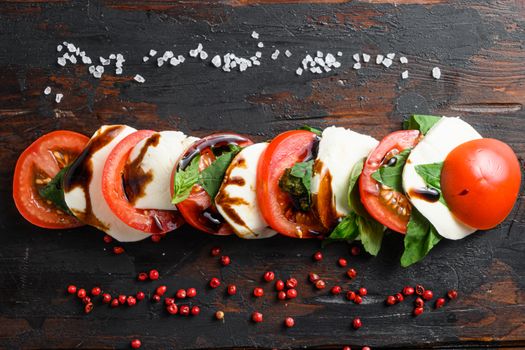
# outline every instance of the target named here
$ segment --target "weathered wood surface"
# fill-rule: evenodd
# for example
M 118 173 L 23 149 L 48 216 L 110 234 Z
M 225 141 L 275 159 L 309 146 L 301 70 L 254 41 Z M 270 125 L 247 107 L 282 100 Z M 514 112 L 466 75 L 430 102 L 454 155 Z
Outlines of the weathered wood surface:
M 398 264 L 403 237 L 392 233 L 385 240 L 381 254 L 375 259 L 364 256 L 349 259 L 360 275 L 352 284 L 343 278 L 343 270 L 336 267 L 336 257 L 349 255 L 346 245 L 335 245 L 324 249 L 325 261 L 315 266 L 309 259 L 320 243 L 277 238 L 257 242 L 202 234 L 185 227 L 157 245 L 149 241 L 126 245 L 125 255 L 111 255 L 99 232 L 89 228 L 54 233 L 31 226 L 18 215 L 11 199 L 12 172 L 18 155 L 32 140 L 51 130 L 70 129 L 90 134 L 103 123 L 126 123 L 142 129 L 178 129 L 201 136 L 213 130 L 236 130 L 260 140 L 305 123 L 321 127 L 334 124 L 351 127 L 379 138 L 399 126 L 403 117 L 413 112 L 461 115 L 485 136 L 499 138 L 511 145 L 522 161 L 525 155 L 525 3 L 521 1 L 397 1 L 284 3 L 277 1 L 176 2 L 172 1 L 10 1 L 0 4 L 0 319 L 0 348 L 126 348 L 133 337 L 139 337 L 146 348 L 262 347 L 266 348 L 363 346 L 402 348 L 525 347 L 525 209 L 522 192 L 513 214 L 497 229 L 473 235 L 459 242 L 443 242 L 421 263 L 403 270 Z M 111 292 L 133 293 L 140 289 L 151 291 L 156 284 L 141 285 L 133 280 L 138 271 L 157 267 L 170 288 L 197 286 L 203 314 L 195 318 L 168 317 L 159 305 L 143 302 L 133 309 L 98 307 L 88 317 L 82 314 L 80 305 L 63 293 L 69 283 L 87 287 L 98 285 Z M 209 53 L 256 51 L 256 41 L 249 37 L 255 29 L 266 44 L 262 66 L 243 72 L 226 74 L 194 59 L 177 68 L 158 67 L 140 60 L 152 48 L 185 53 L 201 41 Z M 299 298 L 282 306 L 266 286 L 268 297 L 255 301 L 249 294 L 266 269 L 273 269 L 282 279 L 292 275 L 304 282 L 309 271 L 321 272 L 331 285 L 341 280 L 345 289 L 366 286 L 370 294 L 363 305 L 354 305 L 302 284 Z M 64 40 L 73 42 L 93 57 L 121 51 L 127 59 L 123 76 L 105 75 L 100 81 L 90 77 L 85 66 L 60 68 L 56 64 L 56 45 Z M 440 294 L 453 287 L 459 289 L 460 299 L 443 309 L 412 318 L 410 302 L 386 309 L 383 298 L 408 283 L 421 282 Z M 293 74 L 306 50 L 344 51 L 341 69 L 324 75 Z M 353 52 L 402 52 L 409 58 L 410 79 L 401 82 L 399 63 L 387 70 L 374 64 L 358 71 L 351 69 Z M 213 274 L 238 285 L 240 294 L 226 299 L 222 290 L 210 291 L 204 285 Z M 216 244 L 234 259 L 230 267 L 221 269 L 208 252 Z M 57 105 L 41 92 L 48 85 L 65 93 L 64 101 Z M 294 57 L 269 60 L 272 46 L 293 51 Z M 254 308 L 265 313 L 265 322 L 256 326 L 247 319 Z M 281 326 L 283 317 L 295 316 L 297 327 L 285 331 Z M 218 307 L 228 312 L 224 324 L 211 319 Z M 432 66 L 441 66 L 444 75 L 438 82 L 429 76 Z M 350 322 L 358 314 L 365 324 L 358 332 L 351 329 Z M 144 86 L 131 81 L 135 72 L 147 77 Z

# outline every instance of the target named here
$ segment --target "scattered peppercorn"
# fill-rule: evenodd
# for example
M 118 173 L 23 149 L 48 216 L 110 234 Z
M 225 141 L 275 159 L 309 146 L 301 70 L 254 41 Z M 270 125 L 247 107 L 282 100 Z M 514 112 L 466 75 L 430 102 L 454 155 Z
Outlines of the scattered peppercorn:
M 418 308 L 422 308 L 424 306 L 424 302 L 422 298 L 418 297 L 414 302 L 415 307 Z
M 73 285 L 69 285 L 67 289 L 67 292 L 70 294 L 75 294 L 77 291 L 77 287 Z
M 222 311 L 217 311 L 215 314 L 215 318 L 218 320 L 223 320 L 224 318 L 224 312 Z
M 85 289 L 81 288 L 82 289 L 78 289 L 77 293 L 77 297 L 81 299 L 83 299 L 86 295 L 87 294 Z
M 172 304 L 167 305 L 166 309 L 169 314 L 173 315 L 178 313 L 178 306 L 174 303 L 170 303 Z
M 347 260 L 343 258 L 339 258 L 338 261 L 338 265 L 342 267 L 346 267 L 347 265 Z
M 357 330 L 358 329 L 362 327 L 362 320 L 361 322 L 360 318 L 354 318 L 352 322 L 352 324 L 353 328 Z
M 323 258 L 323 256 L 321 252 L 319 251 L 313 254 L 313 260 L 316 261 L 321 261 Z
M 263 314 L 258 312 L 253 312 L 251 317 L 253 322 L 258 323 L 262 322 L 263 320 Z
M 432 299 L 433 297 L 433 292 L 430 290 L 425 290 L 422 296 L 424 300 L 428 300 L 427 301 Z
M 367 289 L 363 287 L 361 287 L 358 291 L 360 296 L 366 296 L 367 294 Z
M 140 291 L 136 293 L 136 299 L 139 301 L 143 300 L 145 297 L 145 293 L 141 291 Z
M 356 304 L 361 304 L 362 302 L 362 297 L 360 295 L 356 295 L 353 301 Z
M 447 293 L 448 298 L 452 300 L 457 298 L 458 294 L 459 293 L 455 290 L 449 290 Z
M 160 276 L 159 272 L 157 270 L 153 269 L 151 270 L 150 270 L 148 275 L 150 280 L 158 280 Z
M 295 324 L 295 322 L 293 318 L 291 317 L 286 317 L 284 321 L 285 326 L 288 328 L 292 328 Z
M 291 278 L 286 281 L 286 287 L 289 288 L 296 288 L 298 283 L 297 279 L 293 278 Z
M 124 253 L 124 251 L 125 251 L 123 247 L 119 246 L 115 246 L 114 248 L 113 246 L 113 250 L 114 254 L 118 255 Z
M 342 289 L 340 286 L 333 286 L 331 289 L 331 294 L 335 295 L 339 295 L 341 293 Z
M 92 296 L 99 296 L 101 293 L 101 288 L 97 287 L 93 287 L 95 288 L 92 288 L 91 293 Z
M 107 235 L 106 234 L 103 238 L 103 241 L 108 244 L 112 242 L 112 240 L 113 240 L 111 236 Z
M 214 277 L 210 280 L 209 285 L 211 288 L 215 288 L 219 287 L 221 283 L 219 279 L 215 277 Z
M 131 346 L 133 349 L 137 349 L 141 347 L 141 341 L 138 339 L 133 339 L 131 342 Z
M 193 288 L 188 288 L 186 291 L 186 295 L 188 298 L 192 298 L 196 296 L 197 295 L 197 291 L 196 288 L 191 287 Z
M 221 265 L 226 266 L 228 266 L 231 262 L 231 260 L 229 256 L 221 256 L 220 261 Z
M 125 295 L 119 295 L 118 298 L 119 303 L 121 304 L 125 304 L 126 302 L 127 296 Z
M 263 277 L 266 282 L 270 282 L 274 280 L 275 276 L 274 272 L 270 271 L 269 271 L 265 272 L 265 273 Z
M 152 297 L 152 301 L 155 302 L 160 302 L 161 298 L 161 296 L 157 294 L 154 294 Z
M 227 290 L 227 294 L 230 295 L 235 295 L 237 293 L 237 289 L 236 285 L 235 285 L 231 284 L 233 285 L 228 285 Z
M 296 289 L 292 288 L 286 291 L 286 296 L 288 299 L 292 299 L 297 297 L 298 294 Z
M 360 249 L 358 246 L 353 246 L 351 249 L 351 253 L 354 257 L 355 256 L 359 255 L 361 250 Z
M 437 300 L 436 298 L 435 304 L 435 308 L 437 309 L 443 307 L 445 304 L 445 298 L 438 298 Z
M 220 248 L 218 247 L 213 247 L 211 250 L 210 254 L 213 256 L 218 256 L 220 253 Z
M 111 305 L 110 303 L 111 307 L 113 307 L 114 308 L 119 306 L 120 304 L 118 299 L 116 298 L 115 298 L 111 301 Z
M 357 271 L 353 268 L 351 268 L 347 270 L 347 276 L 352 279 L 356 278 L 357 274 Z
M 191 315 L 196 316 L 200 314 L 200 307 L 198 306 L 193 306 L 190 311 Z
M 284 291 L 279 291 L 277 295 L 277 298 L 280 300 L 285 300 L 287 297 L 287 293 Z
M 315 282 L 315 287 L 318 289 L 324 289 L 326 287 L 326 283 L 322 280 L 321 279 Z
M 319 275 L 315 273 L 309 273 L 309 281 L 313 283 L 314 283 L 318 280 L 320 279 Z
M 386 302 L 387 305 L 392 305 L 396 304 L 396 300 L 397 301 L 395 297 L 391 295 L 387 297 L 385 302 Z
M 356 293 L 353 291 L 348 291 L 346 294 L 346 298 L 351 301 L 354 301 L 356 296 Z
M 395 296 L 396 303 L 397 301 L 398 303 L 404 301 L 404 297 L 402 293 L 396 293 Z
M 176 298 L 181 299 L 185 299 L 187 295 L 186 290 L 182 289 L 179 289 L 176 293 Z
M 277 280 L 275 283 L 275 289 L 278 291 L 282 291 L 285 287 L 285 283 L 281 280 Z
M 254 287 L 253 293 L 254 297 L 262 297 L 264 294 L 264 290 L 262 288 L 258 287 L 256 287 L 255 289 Z
M 423 307 L 415 307 L 413 311 L 413 315 L 417 317 L 417 316 L 421 315 L 424 311 Z
M 91 312 L 93 310 L 94 306 L 95 305 L 91 302 L 90 302 L 86 304 L 84 308 L 84 312 L 87 314 Z
M 102 296 L 102 302 L 108 304 L 106 303 L 110 303 L 112 298 L 110 294 L 106 293 L 105 292 Z
M 405 296 L 409 296 L 414 294 L 415 291 L 413 287 L 409 286 L 405 286 L 407 287 L 404 287 L 402 292 Z
M 425 288 L 421 285 L 416 285 L 415 290 L 416 294 L 420 296 L 422 296 L 425 291 Z
M 181 305 L 179 308 L 179 314 L 183 316 L 188 316 L 190 313 L 190 307 L 187 305 Z
M 135 297 L 131 296 L 128 296 L 126 300 L 127 303 L 129 307 L 135 306 L 137 301 Z
M 140 272 L 137 277 L 138 280 L 141 281 L 146 281 L 148 278 L 148 274 L 144 272 Z

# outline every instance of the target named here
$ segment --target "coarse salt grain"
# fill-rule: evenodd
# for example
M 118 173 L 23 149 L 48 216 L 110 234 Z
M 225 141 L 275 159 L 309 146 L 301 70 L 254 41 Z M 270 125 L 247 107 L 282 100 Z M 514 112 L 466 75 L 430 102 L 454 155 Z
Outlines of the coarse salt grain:
M 72 64 L 76 64 L 77 62 L 77 60 L 75 56 L 71 55 L 69 58 L 69 59 Z
M 277 48 L 271 56 L 271 59 L 274 60 L 276 60 L 278 57 L 280 53 L 280 52 Z
M 61 45 L 57 45 L 57 51 L 60 52 L 63 50 L 63 46 Z
M 148 56 L 144 56 L 142 60 L 144 61 L 142 62 L 146 62 L 150 59 L 149 58 Z
M 408 59 L 405 57 L 403 56 L 399 58 L 400 62 L 400 63 L 404 64 L 408 63 Z
M 376 64 L 381 64 L 383 62 L 384 58 L 384 56 L 380 54 L 379 53 L 376 57 Z
M 353 65 L 353 69 L 357 70 L 361 69 L 361 64 L 362 63 L 358 62 Z
M 206 60 L 208 57 L 208 53 L 205 51 L 201 51 L 200 54 L 200 59 L 202 60 Z
M 89 66 L 88 70 L 90 74 L 93 74 L 95 71 L 95 67 L 96 66 L 93 65 Z
M 112 62 L 108 59 L 106 59 L 102 57 L 99 57 L 100 63 L 105 66 L 110 64 Z
M 87 56 L 82 56 L 82 60 L 83 64 L 91 64 L 92 62 L 91 58 Z
M 290 57 L 292 56 L 292 53 L 288 50 L 285 51 L 285 56 L 289 58 Z
M 102 73 L 95 70 L 93 73 L 93 77 L 99 79 L 102 77 Z
M 44 90 L 44 94 L 47 95 L 49 95 L 51 92 L 51 87 L 47 86 Z
M 165 62 L 163 58 L 162 57 L 158 57 L 160 58 L 157 58 L 157 63 L 158 67 L 161 67 L 164 63 Z
M 95 71 L 101 74 L 104 73 L 104 67 L 99 65 L 98 64 L 95 68 Z
M 145 78 L 138 74 L 136 74 L 133 79 L 138 82 L 140 83 L 144 83 L 145 82 Z
M 151 57 L 155 56 L 157 53 L 157 51 L 153 49 L 150 49 L 149 54 Z
M 432 70 L 432 76 L 436 79 L 440 79 L 441 75 L 441 71 L 439 67 L 434 67 Z
M 260 51 L 258 51 L 255 53 L 255 57 L 257 58 L 261 58 L 262 54 Z
M 109 55 L 109 59 L 112 60 L 116 59 L 116 55 L 112 53 L 112 54 Z
M 189 51 L 189 56 L 192 57 L 197 57 L 198 53 L 197 50 L 192 49 L 192 50 Z
M 179 59 L 175 57 L 171 58 L 169 62 L 171 64 L 169 65 L 175 66 L 179 65 L 181 63 Z
M 359 53 L 356 53 L 352 56 L 355 61 L 358 62 L 360 61 L 360 57 Z
M 263 48 L 264 47 L 264 43 L 262 42 L 260 42 L 256 45 L 260 48 Z
M 387 66 L 387 68 L 391 66 L 393 62 L 392 59 L 391 59 L 387 57 L 386 59 L 385 57 L 382 63 L 386 68 Z
M 60 103 L 63 97 L 63 94 L 59 93 L 57 93 L 55 97 L 55 101 L 56 103 Z
M 337 56 L 341 57 L 343 54 L 341 51 L 338 51 L 337 54 Z
M 65 66 L 66 64 L 66 59 L 63 57 L 58 57 L 57 59 L 57 63 L 61 66 Z
M 74 45 L 70 43 L 71 44 L 67 44 L 67 47 L 68 51 L 72 53 L 76 51 L 76 49 L 75 45 Z
M 303 69 L 299 67 L 299 68 L 296 69 L 296 75 L 301 76 L 303 72 Z
M 402 72 L 401 75 L 402 79 L 407 79 L 409 75 L 408 70 L 406 70 Z
M 394 53 L 388 53 L 387 55 L 387 59 L 388 58 L 392 60 L 395 58 L 396 54 Z
M 251 35 L 251 37 L 255 39 L 259 39 L 259 33 L 255 32 L 254 30 Z
M 364 53 L 362 54 L 363 58 L 363 60 L 366 64 L 367 63 L 370 61 L 371 56 L 368 54 Z
M 323 53 L 324 52 L 318 51 L 316 53 L 316 57 L 322 58 L 324 56 Z
M 123 69 L 121 67 L 117 67 L 115 71 L 116 75 L 121 75 L 123 73 Z

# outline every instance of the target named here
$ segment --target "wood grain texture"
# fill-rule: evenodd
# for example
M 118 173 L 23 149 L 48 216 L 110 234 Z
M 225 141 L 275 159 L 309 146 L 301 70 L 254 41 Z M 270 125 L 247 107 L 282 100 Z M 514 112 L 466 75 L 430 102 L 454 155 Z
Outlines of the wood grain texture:
M 523 167 L 525 124 L 525 6 L 522 1 L 337 1 L 302 3 L 274 1 L 84 1 L 11 1 L 0 4 L 0 182 L 0 348 L 126 348 L 133 337 L 140 337 L 146 349 L 183 348 L 276 348 L 368 346 L 375 348 L 438 348 L 525 347 L 525 207 L 523 190 L 511 216 L 494 230 L 478 233 L 458 242 L 443 242 L 421 263 L 403 270 L 398 264 L 403 238 L 395 233 L 387 236 L 379 257 L 350 257 L 346 244 L 325 247 L 323 263 L 313 264 L 309 256 L 320 247 L 317 241 L 299 241 L 278 237 L 257 242 L 206 235 L 185 227 L 158 244 L 149 241 L 125 245 L 126 253 L 115 257 L 96 230 L 89 228 L 53 232 L 35 228 L 19 217 L 11 198 L 12 175 L 17 156 L 33 140 L 50 130 L 69 129 L 91 134 L 103 123 L 124 123 L 147 129 L 177 129 L 200 136 L 214 130 L 234 130 L 263 140 L 306 123 L 316 126 L 346 126 L 378 138 L 399 127 L 402 119 L 413 112 L 462 116 L 485 136 L 498 138 L 512 145 Z M 112 310 L 97 303 L 93 314 L 84 316 L 80 304 L 64 294 L 69 282 L 86 287 L 97 285 L 112 293 L 151 292 L 158 283 L 136 283 L 137 272 L 156 267 L 171 291 L 195 285 L 202 314 L 195 318 L 169 317 L 160 305 L 142 301 L 137 307 Z M 265 44 L 262 66 L 244 72 L 227 74 L 195 59 L 171 69 L 140 61 L 150 48 L 186 53 L 201 41 L 209 53 L 254 53 L 257 42 L 249 37 L 253 29 L 259 32 Z M 105 75 L 99 81 L 90 77 L 85 66 L 56 66 L 56 45 L 64 40 L 71 41 L 95 57 L 121 52 L 126 56 L 123 76 Z M 417 280 L 441 295 L 449 288 L 458 288 L 461 298 L 443 309 L 412 318 L 410 302 L 388 308 L 383 305 L 384 297 Z M 353 52 L 402 53 L 409 59 L 410 79 L 401 81 L 399 63 L 388 69 L 372 64 L 358 71 L 351 69 Z M 323 75 L 293 74 L 306 51 L 344 52 L 340 69 Z M 341 283 L 345 290 L 365 285 L 370 293 L 361 306 L 313 289 L 305 281 L 309 271 L 319 272 L 330 285 Z M 295 277 L 301 281 L 298 298 L 288 303 L 277 302 L 271 288 L 259 280 L 266 269 L 273 269 L 280 278 Z M 223 289 L 208 290 L 205 282 L 216 275 L 226 283 L 237 283 L 240 293 L 227 299 Z M 344 278 L 344 270 L 335 266 L 338 256 L 347 256 L 360 273 L 354 283 Z M 222 269 L 209 254 L 210 247 L 218 245 L 234 260 L 231 266 Z M 46 85 L 66 95 L 59 105 L 42 93 Z M 291 58 L 268 59 L 273 47 L 294 52 Z M 265 322 L 256 326 L 248 320 L 253 309 L 264 313 Z M 249 294 L 259 284 L 264 286 L 268 296 L 256 301 Z M 297 326 L 287 330 L 282 327 L 284 316 L 294 316 Z M 365 324 L 358 332 L 351 329 L 351 320 L 359 315 Z M 224 324 L 211 318 L 217 308 L 227 312 Z M 442 80 L 432 80 L 430 72 L 433 66 L 442 67 Z M 137 72 L 148 79 L 143 86 L 132 81 Z

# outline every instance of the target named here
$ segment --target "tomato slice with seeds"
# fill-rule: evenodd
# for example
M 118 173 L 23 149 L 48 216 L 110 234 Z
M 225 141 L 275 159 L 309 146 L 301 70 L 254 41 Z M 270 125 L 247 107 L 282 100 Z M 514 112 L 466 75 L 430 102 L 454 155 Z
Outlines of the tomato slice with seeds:
M 177 207 L 187 223 L 196 228 L 209 234 L 222 235 L 228 235 L 233 234 L 233 230 L 220 214 L 216 208 L 213 200 L 205 190 L 199 185 L 195 183 L 188 198 L 177 204 Z M 244 136 L 232 133 L 216 133 L 208 136 L 194 142 L 183 155 L 178 164 L 174 169 L 171 178 L 171 195 L 173 196 L 174 188 L 173 183 L 175 174 L 178 169 L 184 169 L 190 163 L 193 158 L 200 154 L 199 167 L 199 172 L 208 167 L 216 158 L 214 150 L 218 150 L 229 145 L 237 145 L 243 147 L 250 145 L 253 143 L 250 139 Z
M 321 237 L 326 231 L 319 219 L 312 209 L 308 211 L 302 211 L 296 208 L 289 194 L 283 191 L 279 186 L 279 182 L 286 169 L 290 168 L 298 162 L 302 162 L 313 158 L 312 152 L 318 136 L 307 130 L 292 130 L 281 134 L 271 141 L 259 160 L 257 171 L 257 199 L 263 217 L 270 227 L 284 235 L 296 238 L 312 238 Z
M 383 138 L 377 147 L 369 156 L 365 162 L 359 183 L 361 201 L 369 214 L 376 220 L 382 224 L 395 231 L 402 233 L 406 233 L 408 223 L 411 211 L 411 207 L 409 202 L 405 195 L 379 183 L 372 178 L 372 174 L 385 164 L 395 155 L 408 148 L 412 148 L 419 142 L 421 135 L 418 130 L 400 130 L 392 133 Z
M 105 199 L 113 213 L 121 220 L 132 228 L 148 233 L 155 234 L 163 234 L 173 230 L 181 226 L 185 222 L 177 211 L 145 209 L 137 209 L 129 202 L 125 192 L 124 176 L 130 153 L 137 143 L 146 138 L 151 136 L 155 132 L 148 130 L 140 130 L 129 135 L 120 141 L 113 149 L 105 162 L 102 179 L 102 190 Z
M 83 225 L 79 220 L 57 208 L 54 204 L 40 196 L 39 191 L 63 168 L 71 163 L 78 156 L 89 141 L 88 137 L 79 133 L 63 130 L 59 130 L 44 135 L 32 143 L 19 157 L 15 169 L 13 179 L 13 196 L 16 207 L 22 216 L 32 224 L 43 228 L 54 229 L 61 229 L 78 227 Z

